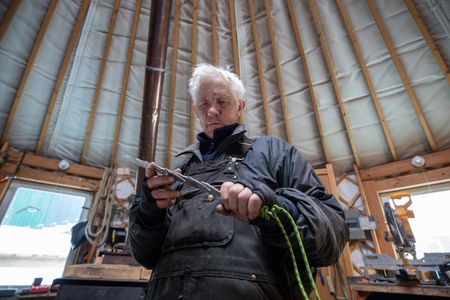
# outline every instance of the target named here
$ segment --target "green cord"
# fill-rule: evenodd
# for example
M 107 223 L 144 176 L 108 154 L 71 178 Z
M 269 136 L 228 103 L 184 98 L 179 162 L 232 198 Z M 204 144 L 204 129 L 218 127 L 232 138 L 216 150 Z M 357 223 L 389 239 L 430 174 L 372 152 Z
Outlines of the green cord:
M 305 300 L 309 298 L 303 286 L 300 276 L 297 265 L 296 260 L 292 246 L 286 231 L 277 214 L 280 212 L 285 214 L 289 220 L 292 226 L 295 233 L 297 242 L 301 251 L 302 256 L 307 272 L 307 274 L 314 292 L 316 299 L 321 300 L 313 277 L 302 241 L 302 240 L 297 228 L 297 224 L 295 222 L 292 218 L 288 211 L 281 207 L 275 204 L 269 210 L 269 206 L 263 206 L 260 212 L 260 216 L 264 219 L 269 221 L 272 217 L 276 221 L 281 230 L 291 256 L 293 266 L 297 283 L 300 290 Z

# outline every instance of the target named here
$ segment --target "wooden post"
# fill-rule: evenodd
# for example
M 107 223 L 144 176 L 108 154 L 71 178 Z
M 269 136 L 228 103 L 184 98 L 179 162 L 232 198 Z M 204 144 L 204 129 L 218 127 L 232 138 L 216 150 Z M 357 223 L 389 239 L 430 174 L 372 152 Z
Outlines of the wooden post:
M 128 81 L 129 77 L 129 73 L 132 60 L 132 55 L 135 43 L 136 34 L 139 21 L 141 8 L 142 0 L 136 0 L 136 6 L 132 26 L 130 36 L 130 42 L 128 47 L 126 64 L 124 70 L 124 77 L 121 88 L 121 93 L 119 101 L 118 113 L 116 119 L 115 127 L 113 144 L 112 145 L 111 168 L 114 168 L 116 165 L 116 161 L 117 149 L 122 120 L 123 113 L 124 109 L 125 99 L 127 91 Z
M 306 56 L 303 45 L 300 31 L 298 25 L 292 0 L 287 0 L 289 14 L 296 42 L 304 69 L 304 71 L 308 86 L 311 98 L 311 103 L 313 108 L 320 139 L 324 156 L 327 163 L 331 162 L 328 149 L 321 122 L 320 115 L 317 98 L 314 90 L 309 65 L 306 59 Z
M 434 42 L 433 41 L 431 36 L 427 29 L 423 20 L 418 13 L 416 8 L 412 0 L 404 0 L 405 4 L 407 7 L 411 15 L 417 26 L 421 32 L 427 44 L 430 49 L 433 56 L 441 70 L 449 85 L 450 85 L 450 74 L 447 66 Z
M 99 74 L 97 80 L 94 96 L 91 109 L 87 128 L 80 161 L 82 164 L 86 163 L 90 143 L 91 135 L 95 120 L 95 116 L 102 86 L 108 57 L 113 33 L 119 8 L 119 0 L 115 0 L 113 9 L 109 25 L 105 43 L 103 50 L 100 67 L 99 68 Z
M 191 54 L 192 68 L 196 68 L 197 54 L 197 28 L 198 6 L 198 0 L 193 0 L 193 4 L 192 33 L 192 41 Z M 190 144 L 193 144 L 195 140 L 195 106 L 193 101 L 191 97 L 190 110 L 190 119 L 189 134 L 189 138 Z
M 381 105 L 377 95 L 366 65 L 363 57 L 363 53 L 354 33 L 352 28 L 350 19 L 346 12 L 345 6 L 342 0 L 337 0 L 338 9 L 342 17 L 345 26 L 349 35 L 350 40 L 353 47 L 361 69 L 367 84 L 376 112 L 384 133 L 386 141 L 390 150 L 393 159 L 395 162 L 398 158 L 393 142 L 389 129 L 386 123 Z
M 79 11 L 77 19 L 71 33 L 63 59 L 59 70 L 56 79 L 49 102 L 44 120 L 39 137 L 35 151 L 38 155 L 41 153 L 43 148 L 50 120 L 60 91 L 69 62 L 72 57 L 72 54 L 78 39 L 78 37 L 85 19 L 91 0 L 83 0 L 82 4 Z
M 229 0 L 229 8 L 230 12 L 232 37 L 233 55 L 234 67 L 234 71 L 240 78 L 240 66 L 239 61 L 238 44 L 236 28 L 235 4 L 234 0 Z M 244 114 L 240 114 L 240 123 L 243 124 L 244 122 Z
M 355 161 L 356 165 L 360 168 L 361 163 L 351 131 L 350 125 L 347 119 L 347 115 L 342 97 L 336 75 L 334 70 L 334 66 L 328 46 L 324 35 L 322 31 L 319 16 L 317 10 L 315 6 L 314 0 L 308 0 L 308 2 L 313 18 L 314 23 L 318 34 L 321 47 L 324 55 L 330 75 L 334 90 L 337 98 L 342 119 L 344 124 L 351 148 Z
M 217 5 L 216 0 L 211 0 L 211 17 L 212 29 L 211 34 L 212 58 L 212 64 L 216 66 L 217 66 L 218 62 L 218 58 L 217 39 Z
M 280 98 L 284 120 L 286 136 L 287 143 L 291 143 L 292 141 L 291 133 L 289 125 L 289 117 L 287 113 L 286 101 L 284 87 L 280 67 L 277 47 L 275 37 L 271 13 L 270 0 L 265 0 L 264 3 L 268 22 L 269 32 L 274 60 L 276 77 L 279 89 Z
M 19 0 L 12 0 L 10 4 L 2 21 L 0 24 L 0 41 L 1 41 L 9 26 L 11 22 L 14 17 L 19 6 L 21 1 Z
M 249 5 L 249 9 L 251 21 L 252 30 L 255 46 L 255 51 L 258 70 L 258 76 L 260 85 L 262 100 L 261 98 L 264 113 L 266 129 L 266 134 L 271 136 L 272 132 L 270 122 L 270 118 L 269 113 L 267 107 L 267 99 L 265 83 L 264 78 L 264 72 L 262 66 L 262 60 L 259 45 L 258 30 L 257 30 L 254 6 L 253 0 L 248 0 Z
M 36 38 L 25 68 L 17 91 L 8 115 L 8 117 L 5 126 L 3 130 L 1 141 L 2 143 L 8 140 L 9 136 L 9 132 L 14 120 L 15 115 L 29 76 L 40 48 L 41 43 L 44 37 L 53 14 L 55 9 L 58 2 L 57 0 L 52 0 L 49 6 Z
M 373 0 L 368 0 L 368 5 L 371 12 L 374 18 L 376 24 L 379 29 L 383 39 L 387 47 L 398 72 L 417 116 L 427 138 L 433 152 L 438 150 L 437 146 L 435 142 L 431 131 L 421 109 L 415 94 L 411 86 L 407 75 L 401 63 L 396 51 L 390 38 L 383 24 L 382 19 L 375 4 Z
M 165 166 L 170 168 L 171 160 L 172 134 L 173 130 L 173 125 L 174 103 L 175 87 L 176 77 L 177 59 L 178 37 L 179 33 L 180 13 L 180 0 L 175 0 L 175 6 L 176 4 L 175 12 L 175 16 L 173 34 L 172 59 L 171 63 L 170 84 L 169 106 L 168 111 L 168 132 L 167 136 L 166 149 Z

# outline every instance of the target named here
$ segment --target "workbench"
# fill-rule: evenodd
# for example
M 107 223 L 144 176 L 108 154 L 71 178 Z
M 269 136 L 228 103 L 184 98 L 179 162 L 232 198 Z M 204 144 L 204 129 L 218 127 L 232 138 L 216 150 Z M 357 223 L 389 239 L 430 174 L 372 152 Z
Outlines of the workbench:
M 446 299 L 450 299 L 450 286 L 424 285 L 416 284 L 398 283 L 378 282 L 380 283 L 364 282 L 353 282 L 349 279 L 349 285 L 352 296 L 352 300 L 379 299 L 438 299 L 441 297 Z

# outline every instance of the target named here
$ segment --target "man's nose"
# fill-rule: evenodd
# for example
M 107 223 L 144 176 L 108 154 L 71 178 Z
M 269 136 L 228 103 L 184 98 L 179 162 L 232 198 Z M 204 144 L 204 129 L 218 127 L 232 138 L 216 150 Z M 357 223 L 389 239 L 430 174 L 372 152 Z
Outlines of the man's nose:
M 208 115 L 210 115 L 215 116 L 220 114 L 220 110 L 218 106 L 214 103 L 209 107 L 208 111 Z

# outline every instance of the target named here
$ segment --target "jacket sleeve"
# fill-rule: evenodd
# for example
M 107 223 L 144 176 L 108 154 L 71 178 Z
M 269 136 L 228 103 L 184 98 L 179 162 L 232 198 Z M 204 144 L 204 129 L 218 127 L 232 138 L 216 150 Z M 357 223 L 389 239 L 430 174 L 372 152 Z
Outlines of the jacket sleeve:
M 258 194 L 270 208 L 274 203 L 286 209 L 297 224 L 309 262 L 313 266 L 319 267 L 334 264 L 338 259 L 349 237 L 349 230 L 344 218 L 344 213 L 334 196 L 326 191 L 311 166 L 294 147 L 277 139 L 272 143 L 268 143 L 269 150 L 263 152 L 273 171 L 274 182 L 263 180 L 251 183 L 254 192 Z M 288 255 L 285 242 L 275 221 L 266 221 L 259 217 L 252 222 L 261 229 L 261 233 L 265 242 Z M 295 233 L 286 217 L 280 217 L 290 237 L 291 244 L 296 247 Z M 301 262 L 300 252 L 296 248 L 297 261 Z
M 168 213 L 168 209 L 159 209 L 153 200 L 150 190 L 144 181 L 142 188 L 141 197 L 136 198 L 130 210 L 129 225 L 129 230 L 128 235 L 132 253 L 135 259 L 143 266 L 150 269 L 153 268 L 159 254 L 161 246 L 166 234 L 170 222 L 170 218 Z

